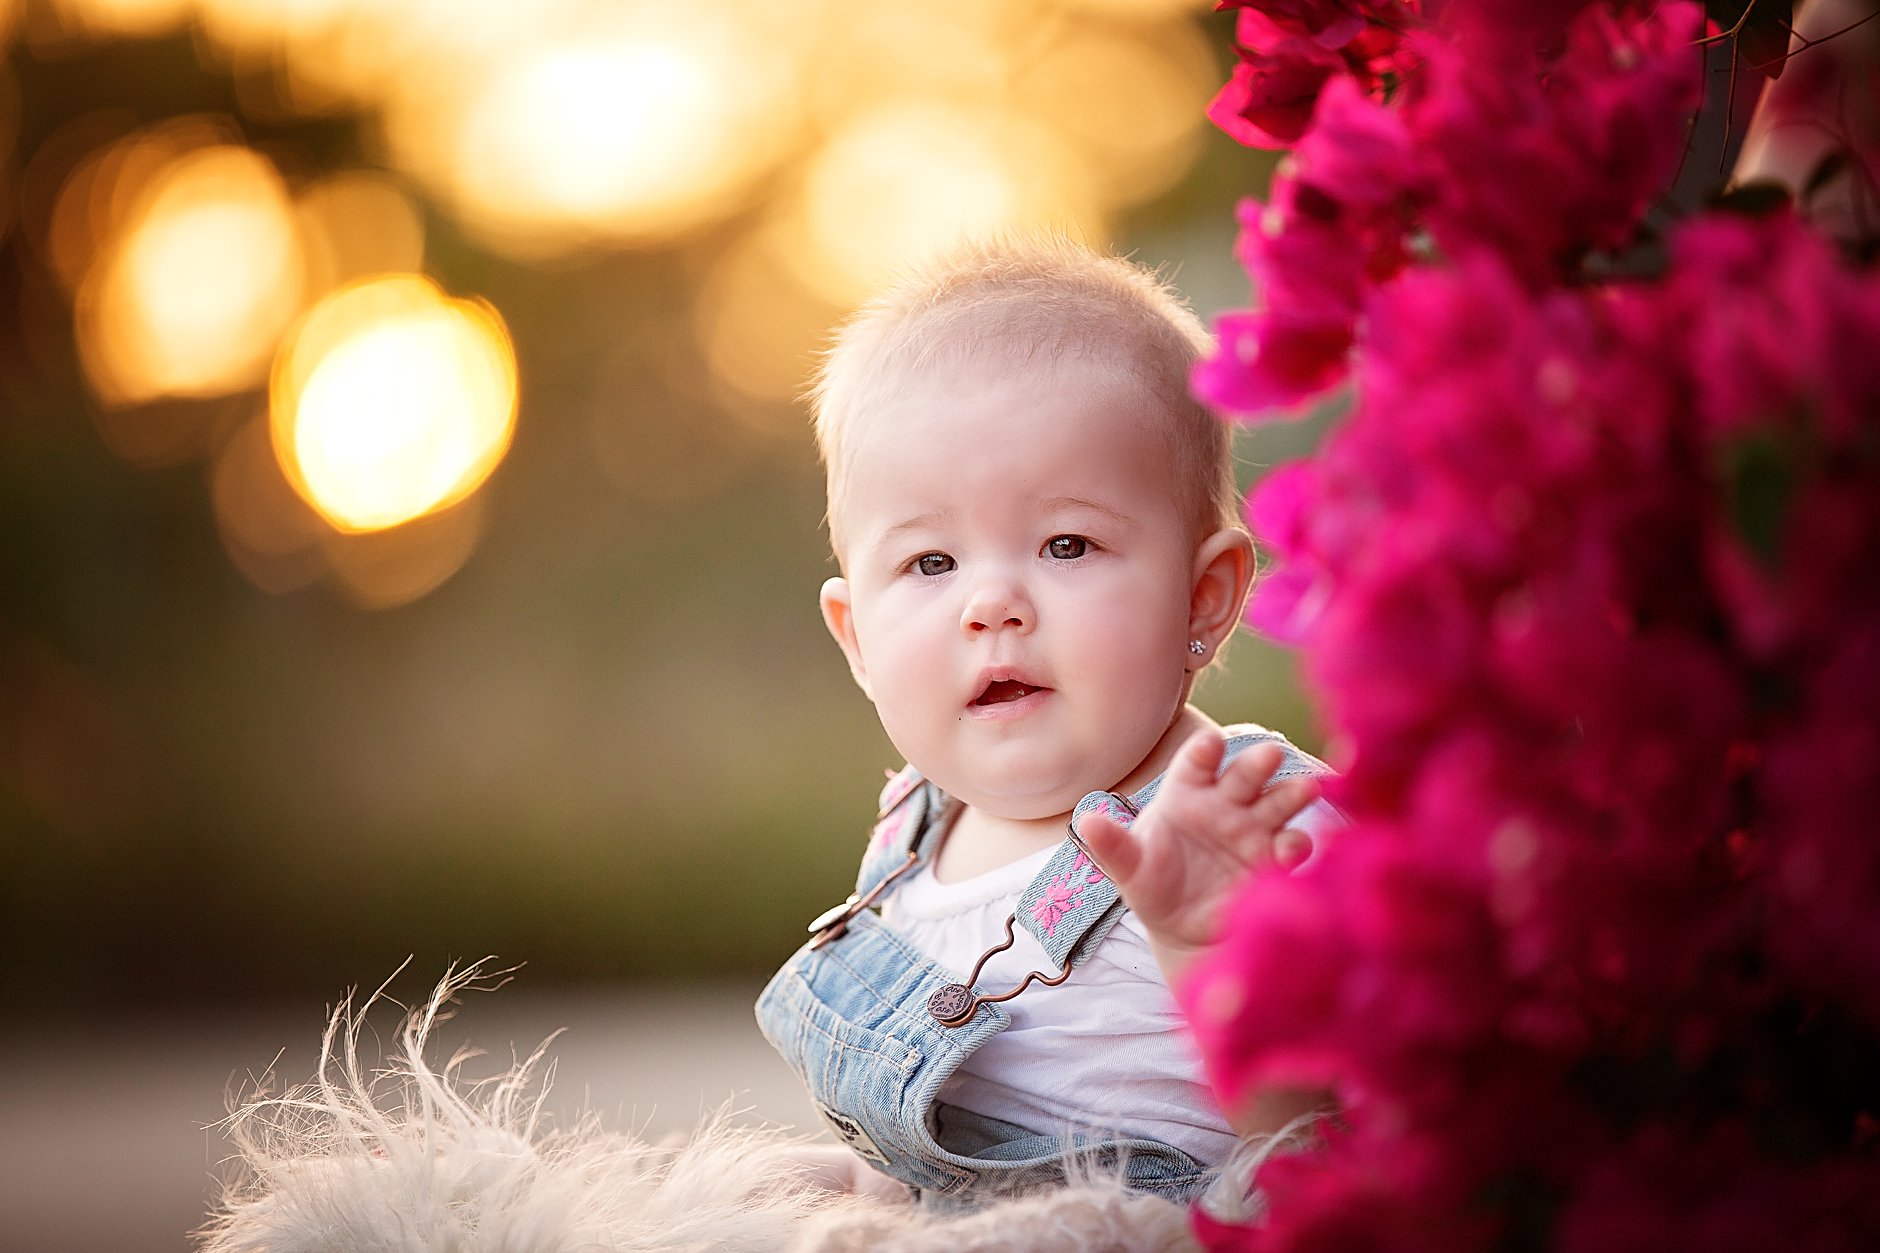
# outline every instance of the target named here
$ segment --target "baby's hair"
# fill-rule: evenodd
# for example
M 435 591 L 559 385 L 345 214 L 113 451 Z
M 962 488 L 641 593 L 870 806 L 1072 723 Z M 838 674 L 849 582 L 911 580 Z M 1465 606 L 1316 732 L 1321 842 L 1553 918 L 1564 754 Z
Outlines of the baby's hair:
M 926 367 L 975 355 L 1013 363 L 1070 361 L 1082 368 L 1109 369 L 1140 386 L 1165 417 L 1181 490 L 1190 502 L 1197 537 L 1239 523 L 1230 431 L 1188 391 L 1190 369 L 1212 346 L 1206 329 L 1178 293 L 1156 273 L 1123 258 L 1097 253 L 1060 237 L 1030 237 L 975 244 L 913 274 L 862 306 L 834 335 L 807 392 L 828 484 L 829 524 L 839 550 L 839 503 L 858 430 L 869 414 Z

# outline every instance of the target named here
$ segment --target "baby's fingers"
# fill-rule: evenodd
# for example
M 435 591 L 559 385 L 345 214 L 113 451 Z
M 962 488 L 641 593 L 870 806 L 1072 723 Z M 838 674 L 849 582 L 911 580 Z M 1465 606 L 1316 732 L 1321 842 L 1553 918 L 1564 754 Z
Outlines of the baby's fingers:
M 1142 858 L 1141 848 L 1132 834 L 1105 811 L 1098 809 L 1087 813 L 1073 823 L 1073 831 L 1079 842 L 1101 871 L 1120 887 L 1132 880 L 1140 866 Z
M 1223 797 L 1235 806 L 1251 806 L 1258 800 L 1283 759 L 1282 751 L 1271 745 L 1259 745 L 1237 755 L 1221 772 L 1219 783 Z
M 1256 801 L 1249 812 L 1250 825 L 1255 831 L 1279 833 L 1299 814 L 1320 796 L 1320 786 L 1318 780 L 1308 775 L 1287 780 L 1271 785 Z
M 1225 752 L 1225 741 L 1219 730 L 1204 728 L 1193 733 L 1179 748 L 1168 770 L 1168 785 L 1193 790 L 1203 790 L 1213 786 Z
M 1289 827 L 1279 832 L 1274 838 L 1272 845 L 1272 857 L 1275 864 L 1281 869 L 1289 872 L 1297 868 L 1311 856 L 1314 846 L 1311 837 L 1303 831 Z

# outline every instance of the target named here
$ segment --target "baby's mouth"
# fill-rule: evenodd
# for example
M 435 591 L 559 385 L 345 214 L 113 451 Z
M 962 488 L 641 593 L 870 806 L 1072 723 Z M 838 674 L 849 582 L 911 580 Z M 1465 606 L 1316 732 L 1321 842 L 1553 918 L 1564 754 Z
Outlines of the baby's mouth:
M 986 706 L 1013 702 L 1045 689 L 1013 679 L 1003 679 L 991 681 L 975 700 L 971 703 L 976 706 Z

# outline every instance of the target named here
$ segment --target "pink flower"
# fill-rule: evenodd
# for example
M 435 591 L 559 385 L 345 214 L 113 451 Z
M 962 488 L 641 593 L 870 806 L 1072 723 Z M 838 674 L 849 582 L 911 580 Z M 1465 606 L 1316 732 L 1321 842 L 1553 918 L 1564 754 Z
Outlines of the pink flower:
M 1242 50 L 1231 77 L 1207 108 L 1207 117 L 1239 143 L 1258 148 L 1286 148 L 1304 133 L 1321 90 L 1340 64 L 1336 57 L 1309 52 L 1303 55 L 1280 55 Z
M 1880 811 L 1880 610 L 1870 583 L 1862 604 L 1842 611 L 1844 624 L 1831 645 L 1815 658 L 1786 736 L 1770 741 L 1761 777 L 1769 843 L 1771 888 L 1777 924 L 1773 946 L 1791 980 L 1852 1007 L 1880 1032 L 1880 852 L 1873 835 L 1874 814 Z
M 1427 194 L 1428 169 L 1402 114 L 1366 96 L 1355 81 L 1344 79 L 1328 85 L 1321 97 L 1311 133 L 1298 145 L 1290 180 L 1306 184 L 1345 212 L 1358 215 L 1353 223 L 1370 236 L 1383 231 L 1387 238 L 1366 238 L 1370 249 L 1396 244 L 1408 220 L 1407 210 Z M 1388 278 L 1402 261 L 1396 250 L 1390 247 L 1387 265 L 1366 267 L 1374 278 Z
M 1352 0 L 1267 0 L 1261 3 L 1236 3 L 1236 66 L 1231 78 L 1208 108 L 1208 117 L 1238 142 L 1260 148 L 1285 148 L 1304 135 L 1321 92 L 1334 78 L 1349 78 L 1365 93 L 1404 71 L 1401 32 L 1415 21 L 1414 5 Z
M 1300 461 L 1279 468 L 1265 476 L 1248 499 L 1244 515 L 1251 533 L 1271 550 L 1274 562 L 1257 581 L 1247 620 L 1256 630 L 1279 641 L 1297 644 L 1307 639 L 1315 622 L 1318 603 L 1315 574 L 1308 568 L 1287 564 L 1287 556 L 1306 550 L 1309 520 L 1316 502 L 1316 475 L 1313 463 Z
M 1294 160 L 1275 177 L 1271 202 L 1243 202 L 1240 250 L 1260 303 L 1255 314 L 1227 314 L 1217 322 L 1220 352 L 1197 368 L 1194 383 L 1197 394 L 1223 411 L 1254 418 L 1272 410 L 1291 410 L 1343 381 L 1367 286 L 1401 266 L 1404 205 L 1415 193 L 1418 172 L 1408 153 L 1408 135 L 1390 112 L 1366 100 L 1351 80 L 1341 79 L 1328 87 L 1319 103 L 1319 121 Z
M 1656 5 L 1645 15 L 1619 20 L 1603 5 L 1591 5 L 1568 27 L 1565 48 L 1556 60 L 1543 62 L 1523 48 L 1500 57 L 1429 36 L 1417 45 L 1426 71 L 1404 113 L 1412 136 L 1433 167 L 1428 225 L 1437 243 L 1449 254 L 1492 248 L 1529 282 L 1547 282 L 1574 271 L 1587 251 L 1626 245 L 1644 211 L 1661 192 L 1683 151 L 1685 122 L 1701 98 L 1701 62 L 1689 50 L 1702 19 L 1699 5 L 1679 2 Z
M 1392 6 L 1376 6 L 1356 0 L 1225 0 L 1219 7 L 1243 9 L 1243 21 L 1247 13 L 1256 11 L 1274 27 L 1302 33 L 1329 49 L 1338 49 L 1348 43 L 1364 29 L 1368 20 L 1367 9 Z M 1242 40 L 1246 38 L 1243 27 Z

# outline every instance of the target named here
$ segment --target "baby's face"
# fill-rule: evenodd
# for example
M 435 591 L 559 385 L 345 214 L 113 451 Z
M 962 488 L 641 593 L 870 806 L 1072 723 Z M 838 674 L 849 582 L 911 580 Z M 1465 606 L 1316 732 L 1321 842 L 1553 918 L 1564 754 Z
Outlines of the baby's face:
M 1145 761 L 1182 709 L 1186 691 L 1190 606 L 1198 547 L 1161 420 L 1143 389 L 1081 364 L 1002 366 L 972 360 L 932 370 L 867 418 L 849 457 L 840 511 L 844 579 L 824 590 L 824 614 L 896 748 L 927 777 L 973 807 L 1007 818 L 1042 818 L 1066 813 L 1086 791 L 1114 787 Z

